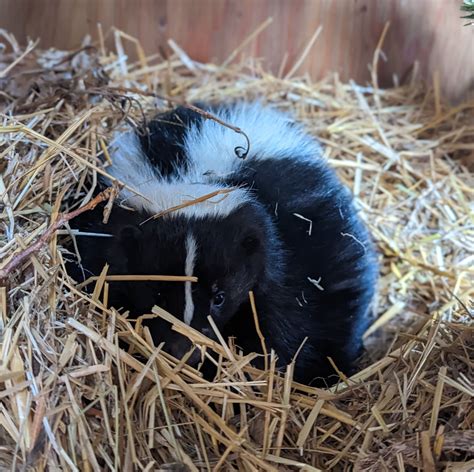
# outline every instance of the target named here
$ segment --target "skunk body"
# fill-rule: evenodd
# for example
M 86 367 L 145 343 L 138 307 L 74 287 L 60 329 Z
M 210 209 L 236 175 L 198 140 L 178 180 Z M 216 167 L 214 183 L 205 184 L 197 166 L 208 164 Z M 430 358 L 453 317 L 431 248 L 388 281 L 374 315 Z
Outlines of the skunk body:
M 372 243 L 353 206 L 350 193 L 322 159 L 319 144 L 285 114 L 254 104 L 241 103 L 208 107 L 209 111 L 224 121 L 242 129 L 250 138 L 250 151 L 246 159 L 237 159 L 234 149 L 245 144 L 243 136 L 186 108 L 179 108 L 158 116 L 149 123 L 146 132 L 128 131 L 117 135 L 110 148 L 113 164 L 107 171 L 139 194 L 123 188 L 120 195 L 123 205 L 114 207 L 107 225 L 103 226 L 101 208 L 87 213 L 72 226 L 82 231 L 112 234 L 113 238 L 77 237 L 84 275 L 98 274 L 107 262 L 110 274 L 196 275 L 198 282 L 115 282 L 111 284 L 110 303 L 139 317 L 157 304 L 208 336 L 214 336 L 207 318 L 210 314 L 222 333 L 236 338 L 236 344 L 246 352 L 263 352 L 249 301 L 249 290 L 254 292 L 259 323 L 268 349 L 274 348 L 282 367 L 289 364 L 302 344 L 296 363 L 295 379 L 306 384 L 335 373 L 327 358 L 331 357 L 339 369 L 349 374 L 362 345 L 361 341 L 375 287 L 377 270 Z M 163 320 L 149 320 L 150 331 L 156 342 L 165 341 L 171 354 L 181 357 L 190 347 L 185 339 L 171 330 Z M 183 203 L 202 197 L 202 202 L 183 207 Z M 149 217 L 177 208 L 154 219 Z

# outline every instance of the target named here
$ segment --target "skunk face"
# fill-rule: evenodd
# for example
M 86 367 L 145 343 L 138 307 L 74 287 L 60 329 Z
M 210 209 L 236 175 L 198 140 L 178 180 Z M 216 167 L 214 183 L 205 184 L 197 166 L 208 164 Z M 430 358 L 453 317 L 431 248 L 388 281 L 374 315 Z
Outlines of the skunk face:
M 153 281 L 128 282 L 126 289 L 126 297 L 122 297 L 122 308 L 129 310 L 135 317 L 150 312 L 154 305 L 159 306 L 194 328 L 214 339 L 214 332 L 208 320 L 210 315 L 218 329 L 222 331 L 242 305 L 248 305 L 249 291 L 254 289 L 259 279 L 264 276 L 266 265 L 266 241 L 268 236 L 265 232 L 267 218 L 264 209 L 256 202 L 244 204 L 222 219 L 210 218 L 190 219 L 182 217 L 165 218 L 143 222 L 138 216 L 127 212 L 113 214 L 108 228 L 116 231 L 113 244 L 109 246 L 106 257 L 112 273 L 151 275 L 183 275 L 197 277 L 198 282 L 169 282 Z M 165 342 L 165 348 L 178 358 L 182 357 L 190 347 L 188 342 L 169 328 L 166 323 L 155 319 L 146 320 L 155 343 Z M 122 286 L 114 290 L 124 291 Z

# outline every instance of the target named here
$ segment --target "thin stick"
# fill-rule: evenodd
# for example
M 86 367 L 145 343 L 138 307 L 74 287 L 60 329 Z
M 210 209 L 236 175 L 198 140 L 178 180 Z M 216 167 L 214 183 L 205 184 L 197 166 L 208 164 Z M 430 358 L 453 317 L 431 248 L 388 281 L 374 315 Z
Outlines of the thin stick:
M 290 70 L 285 76 L 284 79 L 286 80 L 290 79 L 303 63 L 310 51 L 313 45 L 319 36 L 323 28 L 322 25 L 319 25 L 306 46 L 299 58 Z
M 175 282 L 198 282 L 198 278 L 191 276 L 183 276 L 161 275 L 108 275 L 100 279 L 108 282 L 112 282 L 141 281 L 152 281 Z M 91 276 L 83 282 L 76 287 L 78 289 L 88 285 L 96 281 L 101 277 L 97 276 Z
M 254 30 L 235 50 L 228 56 L 226 60 L 222 63 L 221 68 L 224 69 L 228 66 L 243 49 L 251 42 L 262 32 L 273 22 L 273 18 L 269 17 Z
M 162 217 L 168 214 L 179 210 L 208 200 L 216 196 L 221 195 L 226 195 L 235 190 L 235 188 L 231 188 L 229 189 L 221 189 L 202 196 L 192 200 L 187 201 L 183 203 L 167 209 L 159 213 L 153 215 L 145 220 L 140 224 L 142 225 L 153 219 L 157 219 Z
M 387 21 L 384 26 L 383 30 L 380 37 L 374 52 L 372 64 L 371 77 L 373 86 L 376 91 L 378 90 L 378 61 L 385 38 L 391 23 Z M 374 95 L 377 97 L 377 94 Z
M 38 44 L 39 40 L 34 41 L 36 42 L 30 42 L 26 50 L 15 60 L 4 69 L 0 72 L 0 79 L 6 77 L 9 71 L 11 70 L 24 59 L 27 55 L 33 51 Z
M 258 317 L 255 300 L 254 296 L 253 291 L 249 291 L 249 295 L 251 307 L 254 319 L 256 331 L 260 340 L 264 356 L 265 371 L 268 371 L 268 353 L 264 337 L 261 330 Z
M 226 122 L 211 113 L 184 101 L 157 94 L 152 92 L 148 92 L 132 87 L 109 87 L 106 89 L 89 89 L 89 92 L 94 91 L 98 94 L 102 95 L 106 92 L 117 93 L 122 94 L 127 93 L 131 93 L 143 96 L 147 96 L 185 107 L 193 111 L 207 119 L 214 121 L 219 124 L 230 129 L 239 134 L 243 135 L 246 140 L 247 148 L 245 149 L 240 146 L 236 147 L 234 150 L 238 157 L 244 159 L 248 154 L 250 150 L 250 141 L 248 135 L 240 128 Z

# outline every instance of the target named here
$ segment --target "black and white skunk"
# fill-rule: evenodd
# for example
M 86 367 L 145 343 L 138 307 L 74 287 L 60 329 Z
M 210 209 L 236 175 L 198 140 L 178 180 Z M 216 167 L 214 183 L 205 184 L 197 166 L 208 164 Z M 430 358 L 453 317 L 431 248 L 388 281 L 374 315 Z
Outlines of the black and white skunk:
M 184 107 L 159 115 L 149 122 L 145 134 L 131 129 L 117 135 L 109 148 L 113 163 L 108 173 L 138 191 L 139 195 L 124 188 L 107 224 L 103 226 L 101 208 L 85 214 L 71 226 L 84 232 L 109 233 L 113 238 L 77 237 L 84 275 L 98 274 L 107 262 L 110 274 L 194 275 L 199 282 L 111 282 L 110 304 L 124 309 L 136 316 L 149 312 L 156 304 L 210 337 L 214 335 L 207 319 L 210 314 L 224 336 L 233 336 L 244 352 L 261 352 L 261 342 L 256 331 L 249 301 L 249 290 L 254 292 L 259 322 L 267 347 L 275 349 L 282 367 L 290 363 L 305 339 L 296 361 L 295 380 L 306 383 L 335 373 L 329 362 L 329 356 L 340 369 L 349 375 L 362 346 L 361 337 L 366 325 L 377 276 L 375 255 L 368 233 L 358 217 L 349 192 L 323 160 L 320 145 L 287 115 L 256 103 L 211 106 L 206 108 L 222 120 L 242 129 L 250 139 L 250 151 L 246 159 L 236 158 L 235 148 L 243 145 L 243 136 Z M 154 319 L 148 323 L 155 342 L 165 341 L 169 351 L 179 358 L 190 349 L 188 341 L 171 329 L 166 322 Z M 234 190 L 154 219 L 149 217 L 220 189 Z

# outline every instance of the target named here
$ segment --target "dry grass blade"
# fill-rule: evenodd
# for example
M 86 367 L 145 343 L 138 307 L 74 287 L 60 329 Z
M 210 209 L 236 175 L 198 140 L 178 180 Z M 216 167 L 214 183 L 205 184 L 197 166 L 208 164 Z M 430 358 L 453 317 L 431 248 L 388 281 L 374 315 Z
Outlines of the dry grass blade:
M 86 205 L 69 213 L 63 214 L 58 217 L 39 238 L 35 243 L 18 253 L 13 255 L 9 261 L 0 270 L 0 281 L 4 281 L 10 274 L 10 273 L 29 257 L 36 253 L 53 237 L 55 232 L 69 221 L 78 216 L 86 211 L 90 211 L 100 203 L 109 198 L 111 194 L 111 189 L 107 189 L 98 195 Z
M 101 29 L 99 49 L 87 45 L 73 52 L 39 50 L 32 44 L 22 50 L 8 34 L 7 49 L 0 48 L 0 171 L 0 274 L 0 470 L 305 470 L 471 470 L 474 442 L 473 392 L 474 201 L 473 103 L 463 103 L 453 108 L 442 103 L 437 80 L 433 90 L 415 82 L 386 90 L 378 88 L 377 63 L 388 25 L 382 34 L 372 65 L 372 85 L 343 84 L 334 76 L 319 82 L 294 77 L 319 34 L 319 28 L 284 80 L 264 72 L 258 59 L 233 61 L 268 24 L 268 19 L 220 65 L 196 63 L 173 42 L 175 54 L 165 60 L 145 55 L 137 40 L 114 29 L 115 50 L 107 50 Z M 284 375 L 275 370 L 276 356 L 259 331 L 266 362 L 263 371 L 251 366 L 257 354 L 244 354 L 216 330 L 217 343 L 157 306 L 135 323 L 107 304 L 109 286 L 123 280 L 198 281 L 194 278 L 177 276 L 107 275 L 107 269 L 79 286 L 63 270 L 68 253 L 61 245 L 70 219 L 115 195 L 117 186 L 94 198 L 99 175 L 106 175 L 111 158 L 106 149 L 112 133 L 125 119 L 133 123 L 168 106 L 196 101 L 257 98 L 296 115 L 325 146 L 325 158 L 354 193 L 357 206 L 373 234 L 380 253 L 381 278 L 373 322 L 365 334 L 366 350 L 357 373 L 349 377 L 333 363 L 342 382 L 325 390 L 292 383 L 292 365 Z M 215 382 L 206 381 L 200 372 L 154 346 L 148 329 L 141 321 L 158 316 L 189 339 L 216 368 Z M 213 198 L 217 205 L 226 191 L 187 201 L 165 213 Z M 138 62 L 132 62 L 125 54 L 125 41 L 137 50 Z M 255 327 L 259 332 L 258 306 L 253 305 Z M 91 282 L 95 288 L 89 295 L 81 289 Z M 246 131 L 221 123 L 246 137 Z M 314 238 L 318 222 L 311 222 L 310 229 Z M 207 120 L 216 118 L 196 108 Z

